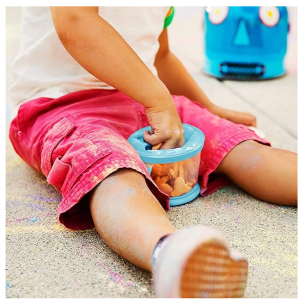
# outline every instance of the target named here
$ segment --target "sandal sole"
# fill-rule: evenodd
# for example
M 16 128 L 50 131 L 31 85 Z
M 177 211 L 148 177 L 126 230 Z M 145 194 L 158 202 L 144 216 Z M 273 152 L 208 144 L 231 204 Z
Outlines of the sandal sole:
M 226 246 L 215 240 L 211 240 L 203 243 L 194 250 L 189 256 L 183 268 L 183 269 L 180 281 L 180 293 L 182 298 L 239 298 L 243 296 L 246 287 L 248 272 L 248 263 L 245 257 L 235 258 L 230 256 L 230 253 Z

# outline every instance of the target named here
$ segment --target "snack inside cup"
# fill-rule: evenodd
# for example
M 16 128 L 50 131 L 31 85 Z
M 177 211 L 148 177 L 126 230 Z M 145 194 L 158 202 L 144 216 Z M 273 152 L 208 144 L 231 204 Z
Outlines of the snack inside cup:
M 154 181 L 160 189 L 162 191 L 167 194 L 171 197 L 175 197 L 180 196 L 188 192 L 196 185 L 198 177 L 200 161 L 200 153 L 193 157 L 185 160 L 171 163 L 161 164 L 152 164 L 146 163 L 148 170 L 151 169 L 151 173 L 150 174 Z

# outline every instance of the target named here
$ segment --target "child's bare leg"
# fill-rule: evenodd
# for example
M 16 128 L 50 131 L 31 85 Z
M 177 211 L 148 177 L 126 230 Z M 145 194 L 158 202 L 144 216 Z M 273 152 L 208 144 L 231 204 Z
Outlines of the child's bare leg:
M 138 266 L 151 271 L 151 257 L 153 249 L 160 238 L 165 235 L 172 233 L 176 230 L 171 224 L 164 210 L 157 200 L 150 191 L 146 184 L 145 179 L 140 173 L 129 169 L 123 169 L 117 171 L 109 176 L 98 185 L 91 194 L 90 199 L 90 207 L 95 226 L 100 235 L 108 246 L 119 255 Z
M 108 177 L 90 194 L 90 207 L 95 226 L 100 235 L 110 248 L 124 258 L 141 267 L 153 272 L 155 294 L 160 298 L 173 297 L 177 298 L 182 297 L 186 298 L 197 297 L 242 297 L 246 286 L 248 267 L 246 258 L 240 253 L 235 251 L 229 252 L 227 241 L 220 233 L 213 229 L 205 226 L 199 226 L 177 230 L 170 223 L 165 212 L 148 188 L 143 175 L 127 168 L 116 172 Z M 154 253 L 153 268 L 151 264 L 153 249 Z M 164 235 L 170 235 L 164 240 L 160 240 Z M 231 274 L 229 278 L 223 274 Z
M 268 147 L 253 141 L 245 141 L 238 145 L 228 153 L 215 172 L 225 174 L 235 183 L 250 194 L 262 200 L 275 204 L 297 206 L 297 154 L 289 151 Z

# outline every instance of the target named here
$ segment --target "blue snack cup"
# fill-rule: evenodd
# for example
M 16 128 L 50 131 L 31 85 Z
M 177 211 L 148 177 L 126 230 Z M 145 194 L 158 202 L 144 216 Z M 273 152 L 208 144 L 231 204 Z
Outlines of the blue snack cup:
M 201 151 L 204 145 L 205 137 L 201 130 L 193 126 L 187 124 L 183 124 L 185 140 L 185 144 L 180 148 L 156 150 L 152 150 L 152 145 L 145 142 L 143 137 L 144 131 L 151 131 L 151 127 L 148 126 L 138 130 L 131 135 L 128 139 L 129 142 L 138 153 L 154 181 L 161 190 L 170 196 L 170 206 L 175 206 L 187 203 L 195 199 L 200 194 L 200 186 L 198 182 L 199 169 L 200 165 Z

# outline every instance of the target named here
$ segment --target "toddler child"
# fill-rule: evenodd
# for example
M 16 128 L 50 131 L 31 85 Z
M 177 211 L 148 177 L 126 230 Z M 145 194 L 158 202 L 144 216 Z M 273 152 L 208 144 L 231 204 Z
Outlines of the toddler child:
M 62 194 L 62 200 L 58 208 L 59 221 L 68 228 L 81 230 L 95 227 L 101 237 L 113 251 L 138 266 L 153 272 L 155 293 L 159 297 L 241 297 L 245 290 L 248 270 L 247 259 L 240 252 L 230 251 L 226 239 L 219 232 L 204 225 L 178 230 L 172 226 L 165 212 L 169 207 L 169 196 L 158 189 L 138 155 L 126 140 L 132 133 L 149 124 L 152 130 L 144 134 L 145 141 L 152 145 L 161 144 L 161 150 L 184 146 L 183 122 L 198 127 L 204 132 L 206 139 L 201 155 L 199 179 L 202 197 L 228 184 L 232 181 L 247 192 L 261 200 L 281 205 L 297 205 L 297 157 L 295 153 L 270 147 L 270 143 L 256 135 L 247 125 L 255 127 L 256 121 L 253 115 L 220 108 L 210 101 L 169 48 L 167 27 L 172 22 L 174 7 L 24 7 L 23 11 L 20 53 L 14 62 L 13 71 L 15 80 L 9 94 L 16 105 L 16 112 L 10 127 L 10 138 L 15 150 L 26 163 L 46 177 L 48 182 Z

